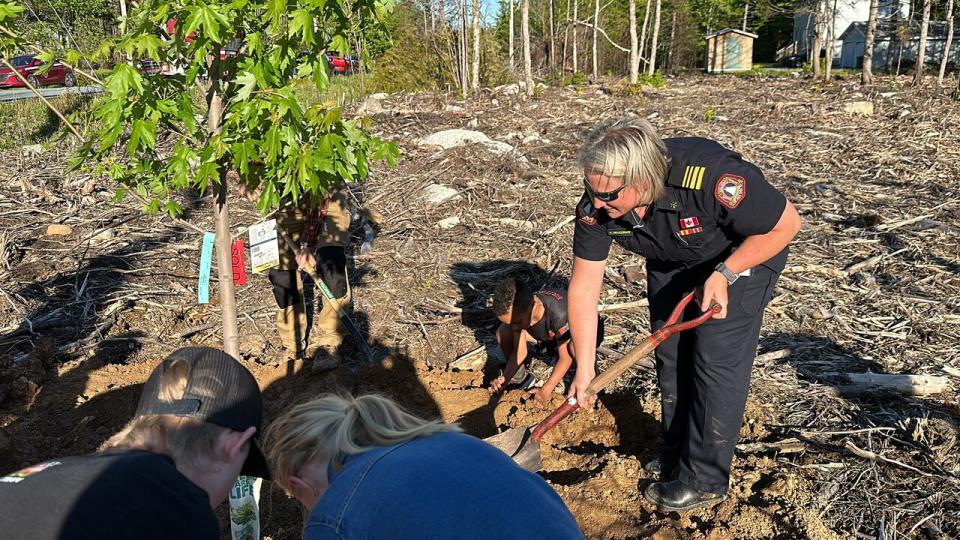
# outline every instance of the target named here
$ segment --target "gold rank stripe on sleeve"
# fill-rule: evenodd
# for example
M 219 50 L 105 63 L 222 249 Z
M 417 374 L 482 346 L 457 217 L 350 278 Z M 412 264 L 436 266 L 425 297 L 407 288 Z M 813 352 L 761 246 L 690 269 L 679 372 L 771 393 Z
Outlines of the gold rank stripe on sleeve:
M 698 190 L 702 188 L 702 183 L 705 171 L 705 167 L 699 166 L 687 166 L 685 169 L 684 178 L 681 186 L 688 189 Z

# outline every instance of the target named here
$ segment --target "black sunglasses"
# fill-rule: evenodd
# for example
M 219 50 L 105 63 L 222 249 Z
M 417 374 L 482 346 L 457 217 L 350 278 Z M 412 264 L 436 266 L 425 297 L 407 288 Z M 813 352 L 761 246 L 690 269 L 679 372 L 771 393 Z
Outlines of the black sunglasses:
M 623 185 L 613 191 L 605 192 L 597 192 L 592 189 L 588 181 L 584 178 L 584 186 L 588 195 L 591 199 L 595 199 L 604 202 L 611 202 L 617 200 L 621 191 L 625 189 L 626 185 Z

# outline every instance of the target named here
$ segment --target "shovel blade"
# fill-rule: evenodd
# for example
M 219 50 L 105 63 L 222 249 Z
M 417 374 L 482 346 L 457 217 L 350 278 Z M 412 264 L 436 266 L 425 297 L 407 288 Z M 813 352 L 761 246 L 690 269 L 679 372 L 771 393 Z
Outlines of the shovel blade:
M 541 459 L 540 444 L 532 439 L 532 430 L 528 427 L 517 427 L 505 431 L 497 435 L 484 439 L 489 444 L 503 451 L 521 467 L 531 472 L 537 472 L 543 468 Z

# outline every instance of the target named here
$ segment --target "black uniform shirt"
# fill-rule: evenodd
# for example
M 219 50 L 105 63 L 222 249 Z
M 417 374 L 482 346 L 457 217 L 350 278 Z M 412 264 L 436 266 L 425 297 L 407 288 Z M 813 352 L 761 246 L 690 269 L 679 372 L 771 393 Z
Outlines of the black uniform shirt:
M 627 250 L 669 267 L 691 267 L 706 263 L 713 265 L 727 257 L 748 236 L 767 233 L 777 224 L 787 203 L 785 197 L 766 181 L 761 170 L 711 139 L 691 138 L 664 139 L 670 157 L 664 195 L 652 204 L 644 221 L 633 212 L 613 220 L 605 212 L 594 209 L 586 193 L 578 205 L 574 239 L 574 255 L 583 259 L 601 261 L 607 258 L 611 244 L 615 241 Z M 787 256 L 787 247 L 763 264 L 776 272 L 782 272 Z
M 180 473 L 169 456 L 138 450 L 124 451 L 56 459 L 0 477 L 0 537 L 6 540 L 67 540 L 156 539 L 219 540 L 219 522 L 211 508 L 208 494 Z
M 566 296 L 564 292 L 552 290 L 542 290 L 534 293 L 544 305 L 544 312 L 540 321 L 533 325 L 526 331 L 540 343 L 556 342 L 567 339 L 569 335 L 569 330 L 567 314 Z

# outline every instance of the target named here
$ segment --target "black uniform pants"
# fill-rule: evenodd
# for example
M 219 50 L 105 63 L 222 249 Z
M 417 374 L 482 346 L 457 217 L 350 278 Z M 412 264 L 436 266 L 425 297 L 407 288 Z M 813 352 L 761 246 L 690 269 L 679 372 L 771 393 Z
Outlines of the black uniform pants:
M 750 276 L 743 276 L 728 288 L 728 306 L 726 319 L 712 319 L 694 329 L 673 336 L 656 349 L 656 364 L 661 397 L 664 444 L 661 457 L 665 478 L 679 467 L 678 479 L 702 492 L 727 493 L 730 467 L 739 435 L 765 306 L 771 298 L 778 274 L 763 266 L 756 266 Z M 686 293 L 702 285 L 713 268 L 675 269 L 657 270 L 655 264 L 648 264 L 648 293 L 652 326 L 655 330 L 663 325 L 678 302 Z M 682 319 L 689 319 L 700 313 L 700 307 L 693 301 Z

